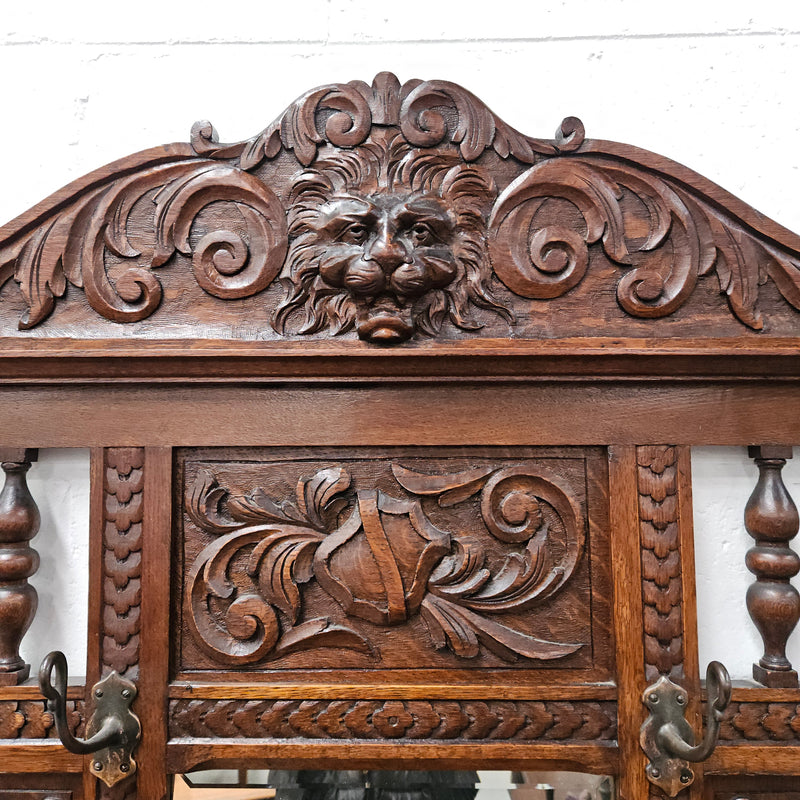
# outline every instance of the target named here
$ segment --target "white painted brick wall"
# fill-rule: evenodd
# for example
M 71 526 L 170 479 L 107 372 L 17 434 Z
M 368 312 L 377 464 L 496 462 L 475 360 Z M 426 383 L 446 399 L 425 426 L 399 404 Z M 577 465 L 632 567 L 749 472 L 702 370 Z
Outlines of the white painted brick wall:
M 489 3 L 377 2 L 308 0 L 301 3 L 240 2 L 229 5 L 140 0 L 134 3 L 49 3 L 33 0 L 0 14 L 0 65 L 4 119 L 0 135 L 3 164 L 0 221 L 9 220 L 62 185 L 111 160 L 159 143 L 186 140 L 193 121 L 211 118 L 225 141 L 236 141 L 258 132 L 298 94 L 321 82 L 370 78 L 377 70 L 392 69 L 401 78 L 442 78 L 461 82 L 516 127 L 532 135 L 549 137 L 566 114 L 582 117 L 589 136 L 633 143 L 685 163 L 792 229 L 800 231 L 800 136 L 800 4 L 783 1 L 713 3 L 682 0 L 659 6 L 634 0 L 523 3 L 499 0 Z M 750 578 L 742 563 L 749 541 L 741 526 L 742 508 L 754 482 L 754 469 L 740 449 L 704 449 L 695 452 L 695 510 L 701 626 L 701 661 L 720 657 L 737 677 L 747 677 L 760 646 L 744 607 L 744 593 Z M 24 655 L 35 664 L 53 646 L 66 650 L 77 672 L 85 657 L 85 585 L 88 458 L 84 452 L 45 452 L 30 481 L 43 509 L 43 529 L 36 541 L 43 563 L 36 580 L 42 609 L 25 643 Z M 800 451 L 787 470 L 795 497 L 800 500 Z M 800 665 L 800 633 L 791 641 L 791 658 Z

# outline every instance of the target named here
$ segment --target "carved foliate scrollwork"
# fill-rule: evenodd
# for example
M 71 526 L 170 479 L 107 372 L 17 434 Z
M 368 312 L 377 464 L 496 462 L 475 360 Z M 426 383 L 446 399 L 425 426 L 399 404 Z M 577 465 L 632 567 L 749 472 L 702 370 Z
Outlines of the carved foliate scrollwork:
M 480 100 L 464 88 L 451 82 L 410 80 L 403 84 L 392 73 L 379 73 L 371 86 L 362 81 L 322 86 L 305 93 L 263 131 L 252 139 L 235 144 L 220 144 L 210 122 L 197 122 L 192 131 L 192 146 L 198 154 L 214 158 L 239 158 L 242 168 L 250 169 L 265 159 L 273 158 L 284 148 L 292 151 L 303 166 L 311 165 L 321 144 L 328 143 L 340 148 L 353 147 L 365 143 L 373 126 L 398 126 L 405 140 L 413 146 L 426 148 L 454 142 L 465 161 L 475 161 L 490 147 L 503 158 L 511 156 L 524 163 L 533 163 L 538 155 L 552 155 L 577 149 L 583 143 L 584 131 L 581 121 L 571 116 L 563 121 L 555 140 L 536 139 L 519 133 L 500 119 Z
M 800 309 L 800 271 L 796 252 L 792 256 L 770 242 L 756 239 L 737 222 L 685 187 L 637 165 L 592 155 L 542 161 L 516 179 L 499 197 L 489 221 L 490 251 L 496 275 L 517 295 L 544 300 L 561 296 L 579 284 L 588 270 L 591 245 L 600 244 L 610 260 L 626 270 L 617 285 L 617 301 L 632 316 L 647 318 L 664 317 L 674 312 L 690 297 L 699 277 L 715 272 L 736 318 L 753 329 L 761 329 L 764 323 L 757 306 L 759 284 L 765 270 L 788 302 Z M 581 213 L 583 228 L 560 225 L 537 225 L 536 216 L 552 200 L 566 200 Z
M 410 498 L 392 496 L 379 489 L 354 487 L 351 474 L 343 466 L 331 466 L 299 479 L 294 500 L 275 500 L 259 488 L 245 496 L 230 494 L 207 469 L 201 469 L 187 491 L 186 513 L 199 529 L 214 537 L 195 558 L 187 576 L 185 616 L 194 639 L 214 659 L 244 664 L 318 647 L 348 648 L 379 659 L 379 638 L 353 622 L 360 620 L 382 627 L 400 625 L 418 616 L 425 624 L 433 647 L 466 659 L 476 658 L 484 648 L 502 660 L 561 658 L 577 651 L 582 643 L 548 641 L 501 622 L 503 613 L 524 611 L 559 591 L 572 576 L 584 546 L 584 523 L 578 502 L 552 475 L 530 466 L 489 467 L 452 474 L 420 473 L 393 462 L 391 473 Z M 451 533 L 433 524 L 418 498 L 437 498 L 439 508 L 446 509 L 477 496 L 484 533 L 507 546 L 501 561 L 488 561 L 479 531 Z M 325 617 L 301 618 L 305 586 L 313 582 L 343 609 L 344 623 Z M 246 589 L 241 579 L 242 568 L 248 577 Z
M 447 322 L 457 330 L 476 331 L 499 316 L 529 332 L 535 307 L 524 300 L 554 300 L 576 290 L 597 272 L 589 292 L 604 294 L 603 281 L 613 281 L 617 303 L 625 314 L 643 320 L 672 316 L 688 302 L 702 279 L 713 272 L 735 318 L 755 331 L 764 328 L 759 287 L 770 280 L 787 303 L 800 310 L 800 240 L 689 171 L 634 148 L 585 139 L 581 121 L 567 117 L 553 140 L 528 138 L 506 124 L 465 88 L 445 81 L 400 81 L 384 72 L 369 85 L 360 81 L 322 86 L 304 94 L 257 136 L 239 143 L 221 144 L 209 122 L 194 125 L 191 146 L 172 146 L 133 157 L 123 167 L 86 178 L 72 196 L 59 196 L 35 220 L 25 219 L 0 244 L 0 286 L 13 276 L 27 305 L 18 327 L 28 329 L 46 320 L 70 286 L 83 290 L 93 311 L 112 322 L 138 322 L 155 313 L 165 295 L 158 269 L 191 259 L 192 278 L 209 296 L 229 302 L 261 293 L 280 278 L 287 292 L 282 300 L 270 292 L 263 319 L 281 335 L 356 332 L 364 340 L 385 344 L 439 334 Z M 232 316 L 249 312 L 231 304 L 225 307 Z
M 27 241 L 16 256 L 15 276 L 29 307 L 19 327 L 32 328 L 52 313 L 57 298 L 64 295 L 68 284 L 82 288 L 92 308 L 103 317 L 118 322 L 136 322 L 152 314 L 162 300 L 163 288 L 154 270 L 166 264 L 176 252 L 192 256 L 193 273 L 199 285 L 210 294 L 224 299 L 244 297 L 264 289 L 278 274 L 287 248 L 285 211 L 273 191 L 255 177 L 237 169 L 207 161 L 187 161 L 156 166 L 141 174 L 137 173 L 96 191 L 46 226 L 40 227 Z M 247 241 L 236 231 L 224 229 L 209 232 L 194 245 L 189 242 L 193 222 L 207 205 L 225 202 L 237 210 L 247 234 Z M 129 221 L 136 205 L 145 202 L 152 206 L 153 237 L 146 252 L 133 244 Z

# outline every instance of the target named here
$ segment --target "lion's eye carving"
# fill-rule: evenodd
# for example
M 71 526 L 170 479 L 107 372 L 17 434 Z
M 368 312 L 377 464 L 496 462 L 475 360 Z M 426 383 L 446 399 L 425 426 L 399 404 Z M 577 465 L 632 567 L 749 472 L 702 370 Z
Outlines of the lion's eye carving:
M 421 222 L 414 225 L 410 231 L 410 237 L 415 246 L 423 246 L 431 244 L 435 241 L 436 237 L 432 229 L 426 224 Z
M 490 292 L 491 272 L 486 251 L 486 223 L 497 190 L 486 170 L 474 164 L 465 164 L 457 150 L 410 148 L 402 137 L 388 133 L 350 151 L 323 155 L 307 170 L 298 174 L 289 226 L 290 248 L 283 277 L 288 278 L 288 295 L 275 312 L 274 327 L 282 333 L 289 319 L 303 322 L 298 333 L 314 333 L 330 327 L 335 335 L 355 328 L 360 338 L 386 344 L 405 341 L 417 331 L 434 336 L 447 320 L 463 330 L 477 327 L 470 317 L 473 306 L 491 309 L 510 321 L 510 314 L 494 300 Z
M 363 244 L 367 239 L 369 232 L 367 226 L 361 223 L 352 223 L 345 227 L 339 237 L 339 240 L 345 242 L 353 244 Z

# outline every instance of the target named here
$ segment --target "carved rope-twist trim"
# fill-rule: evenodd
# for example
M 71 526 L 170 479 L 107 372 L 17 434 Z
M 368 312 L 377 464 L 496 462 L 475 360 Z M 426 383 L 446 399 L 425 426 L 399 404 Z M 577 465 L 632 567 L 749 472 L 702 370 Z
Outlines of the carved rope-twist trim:
M 335 700 L 173 700 L 170 705 L 170 737 L 216 738 L 334 739 L 479 740 L 548 740 L 567 741 L 614 740 L 616 736 L 616 714 L 614 702 L 463 701 Z
M 141 562 L 144 470 L 144 450 L 140 448 L 115 448 L 106 450 L 104 468 L 104 509 L 105 521 L 103 539 L 103 597 L 102 626 L 103 632 L 101 657 L 104 677 L 113 669 L 128 679 L 135 680 L 138 676 L 141 588 Z
M 721 724 L 719 741 L 795 741 L 800 741 L 800 704 L 791 702 L 768 703 L 764 702 L 732 702 L 727 709 Z
M 643 614 L 646 679 L 652 681 L 660 674 L 666 674 L 673 678 L 681 678 L 683 657 L 681 564 L 679 544 L 677 481 L 677 453 L 675 448 L 666 446 L 646 446 L 637 448 L 642 577 Z
M 53 716 L 46 708 L 46 700 L 11 700 L 0 702 L 0 740 L 29 739 L 57 739 Z M 67 716 L 71 732 L 75 735 L 81 735 L 83 726 L 83 701 L 67 700 Z

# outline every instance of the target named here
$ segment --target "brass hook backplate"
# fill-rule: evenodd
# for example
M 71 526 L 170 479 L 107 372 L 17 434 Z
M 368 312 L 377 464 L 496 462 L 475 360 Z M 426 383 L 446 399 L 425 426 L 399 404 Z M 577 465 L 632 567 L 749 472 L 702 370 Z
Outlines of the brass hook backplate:
M 131 705 L 137 694 L 136 685 L 113 672 L 93 686 L 94 711 L 86 726 L 86 733 L 89 738 L 103 729 L 109 719 L 114 719 L 119 726 L 121 734 L 118 741 L 112 741 L 94 753 L 90 766 L 91 772 L 110 787 L 134 773 L 138 767 L 131 754 L 139 742 L 141 731 L 141 725 L 138 718 L 131 710 Z
M 132 754 L 139 742 L 141 734 L 141 725 L 139 719 L 130 709 L 138 691 L 134 684 L 113 672 L 93 686 L 87 705 L 91 711 L 86 727 L 87 740 L 75 738 L 69 727 L 66 708 L 67 674 L 67 664 L 63 653 L 55 651 L 47 655 L 41 665 L 39 675 L 40 689 L 48 701 L 48 709 L 53 715 L 60 740 L 66 749 L 77 754 L 93 754 L 89 770 L 110 787 L 134 773 L 137 766 Z
M 642 748 L 648 757 L 647 778 L 664 791 L 668 796 L 673 797 L 693 782 L 695 775 L 688 762 L 702 762 L 712 753 L 716 745 L 722 715 L 730 700 L 731 685 L 728 673 L 724 666 L 718 662 L 711 662 L 708 667 L 706 683 L 708 698 L 705 735 L 699 744 L 695 744 L 695 735 L 685 716 L 688 703 L 688 697 L 685 689 L 671 681 L 666 675 L 662 675 L 657 682 L 646 689 L 642 700 L 651 712 L 642 727 L 640 738 Z

